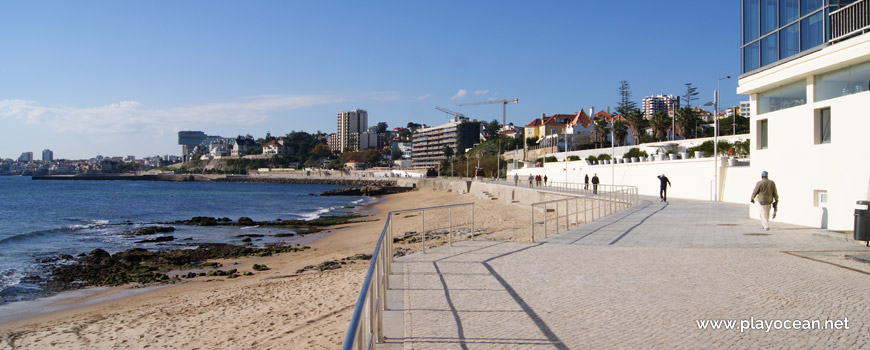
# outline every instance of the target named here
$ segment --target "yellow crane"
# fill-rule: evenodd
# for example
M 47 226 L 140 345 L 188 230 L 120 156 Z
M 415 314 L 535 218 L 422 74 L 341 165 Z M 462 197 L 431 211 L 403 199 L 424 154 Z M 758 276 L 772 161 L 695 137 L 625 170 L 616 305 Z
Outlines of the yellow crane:
M 506 100 L 508 99 L 491 99 L 487 101 L 475 102 L 462 104 L 458 104 L 458 106 L 468 106 L 475 105 L 492 104 L 496 104 L 500 103 L 503 104 L 503 121 L 502 125 L 506 125 L 506 105 L 511 102 L 518 103 L 518 99 Z

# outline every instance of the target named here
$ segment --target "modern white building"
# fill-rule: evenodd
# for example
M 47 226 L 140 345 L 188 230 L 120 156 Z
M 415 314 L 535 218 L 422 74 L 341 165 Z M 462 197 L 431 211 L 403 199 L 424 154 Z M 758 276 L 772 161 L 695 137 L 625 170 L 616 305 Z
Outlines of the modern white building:
M 347 150 L 356 151 L 377 147 L 377 134 L 372 134 L 368 132 L 368 118 L 366 110 L 359 109 L 355 109 L 351 111 L 344 111 L 337 114 L 337 131 L 334 137 L 331 137 L 328 143 L 332 151 L 339 152 L 343 152 Z
M 750 110 L 750 105 L 749 101 L 741 101 L 739 106 L 739 110 L 740 116 L 748 118 L 751 115 Z
M 673 116 L 680 107 L 680 99 L 678 96 L 670 95 L 655 95 L 645 97 L 642 101 L 642 109 L 644 114 L 644 118 L 651 119 L 658 111 L 664 111 L 668 113 L 668 115 Z
M 867 116 L 870 99 L 870 0 L 795 1 L 783 0 L 742 0 L 742 73 L 736 93 L 749 95 L 751 150 L 751 171 L 759 175 L 766 170 L 777 184 L 781 202 L 776 220 L 796 224 L 835 230 L 852 231 L 856 201 L 870 199 L 870 164 L 865 153 L 870 120 Z M 757 217 L 756 208 L 750 208 L 750 216 Z M 746 190 L 746 199 L 748 203 L 750 189 Z
M 461 147 L 461 149 L 469 148 L 480 142 L 480 135 L 481 123 L 476 120 L 472 120 L 462 117 L 454 117 L 447 123 L 437 126 L 416 129 L 412 137 L 412 160 L 414 168 L 427 168 L 440 166 L 441 160 L 446 159 L 444 152 L 444 147 L 446 146 L 452 149 L 455 155 Z

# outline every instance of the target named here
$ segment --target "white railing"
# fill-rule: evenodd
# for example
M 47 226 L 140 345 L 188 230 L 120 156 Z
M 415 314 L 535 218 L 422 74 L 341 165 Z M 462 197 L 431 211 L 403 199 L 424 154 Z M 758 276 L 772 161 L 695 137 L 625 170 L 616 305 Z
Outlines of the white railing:
M 830 18 L 831 42 L 843 40 L 850 37 L 855 34 L 870 30 L 870 0 L 860 0 L 830 13 L 829 18 Z
M 554 221 L 555 231 L 558 235 L 564 217 L 564 226 L 566 230 L 572 226 L 595 221 L 603 217 L 634 205 L 639 201 L 637 187 L 633 186 L 612 185 L 598 184 L 599 188 L 593 190 L 593 195 L 586 194 L 574 197 L 533 203 L 531 207 L 531 241 L 535 243 L 535 234 L 536 226 L 543 226 L 544 237 L 548 237 L 549 231 L 549 222 Z M 585 191 L 585 184 L 579 183 L 560 183 L 564 186 L 555 186 L 565 189 L 567 193 Z M 535 220 L 536 209 L 543 211 L 543 218 L 540 222 Z M 574 221 L 570 220 L 573 213 Z M 548 216 L 551 211 L 554 215 Z
M 383 229 L 372 256 L 369 268 L 360 293 L 343 345 L 343 350 L 360 349 L 373 349 L 375 344 L 384 343 L 383 314 L 387 310 L 386 303 L 386 292 L 389 288 L 389 277 L 393 260 L 393 216 L 402 213 L 419 212 L 421 216 L 421 222 L 422 228 L 420 232 L 421 250 L 425 253 L 426 228 L 425 213 L 432 210 L 447 209 L 448 213 L 448 226 L 430 229 L 430 231 L 447 228 L 448 234 L 448 244 L 452 246 L 454 229 L 458 227 L 470 226 L 470 236 L 472 240 L 475 233 L 474 211 L 475 207 L 474 202 L 458 204 L 393 211 L 389 212 Z M 453 209 L 459 207 L 471 207 L 471 222 L 453 224 Z

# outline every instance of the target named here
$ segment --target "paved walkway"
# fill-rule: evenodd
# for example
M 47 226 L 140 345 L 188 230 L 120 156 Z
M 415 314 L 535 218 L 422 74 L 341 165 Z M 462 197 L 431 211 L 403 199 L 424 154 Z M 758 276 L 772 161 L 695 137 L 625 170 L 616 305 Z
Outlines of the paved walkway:
M 761 231 L 757 221 L 746 219 L 748 206 L 677 199 L 665 204 L 648 197 L 635 206 L 591 224 L 582 225 L 535 244 L 488 241 L 468 241 L 401 258 L 393 270 L 403 274 L 392 278 L 404 301 L 404 345 L 406 349 L 442 349 L 707 348 L 870 348 L 870 265 L 845 258 L 847 254 L 868 254 L 867 247 L 823 231 L 773 222 L 771 231 Z M 753 320 L 820 320 L 819 321 L 848 319 L 849 329 L 785 330 L 739 330 L 741 323 L 757 325 Z M 735 320 L 737 329 L 699 329 L 698 321 L 709 319 Z

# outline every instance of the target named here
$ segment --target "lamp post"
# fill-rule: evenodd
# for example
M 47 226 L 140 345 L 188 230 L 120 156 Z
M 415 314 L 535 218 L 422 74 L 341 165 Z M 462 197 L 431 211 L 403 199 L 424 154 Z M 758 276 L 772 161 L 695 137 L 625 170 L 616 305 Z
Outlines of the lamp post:
M 715 106 L 714 123 L 714 172 L 713 201 L 718 201 L 718 174 L 719 170 L 718 165 L 718 127 L 719 105 L 719 93 L 721 80 L 730 79 L 732 76 L 726 76 L 717 80 L 717 89 L 714 94 L 714 102 L 705 104 L 706 107 L 712 104 L 716 105 Z

